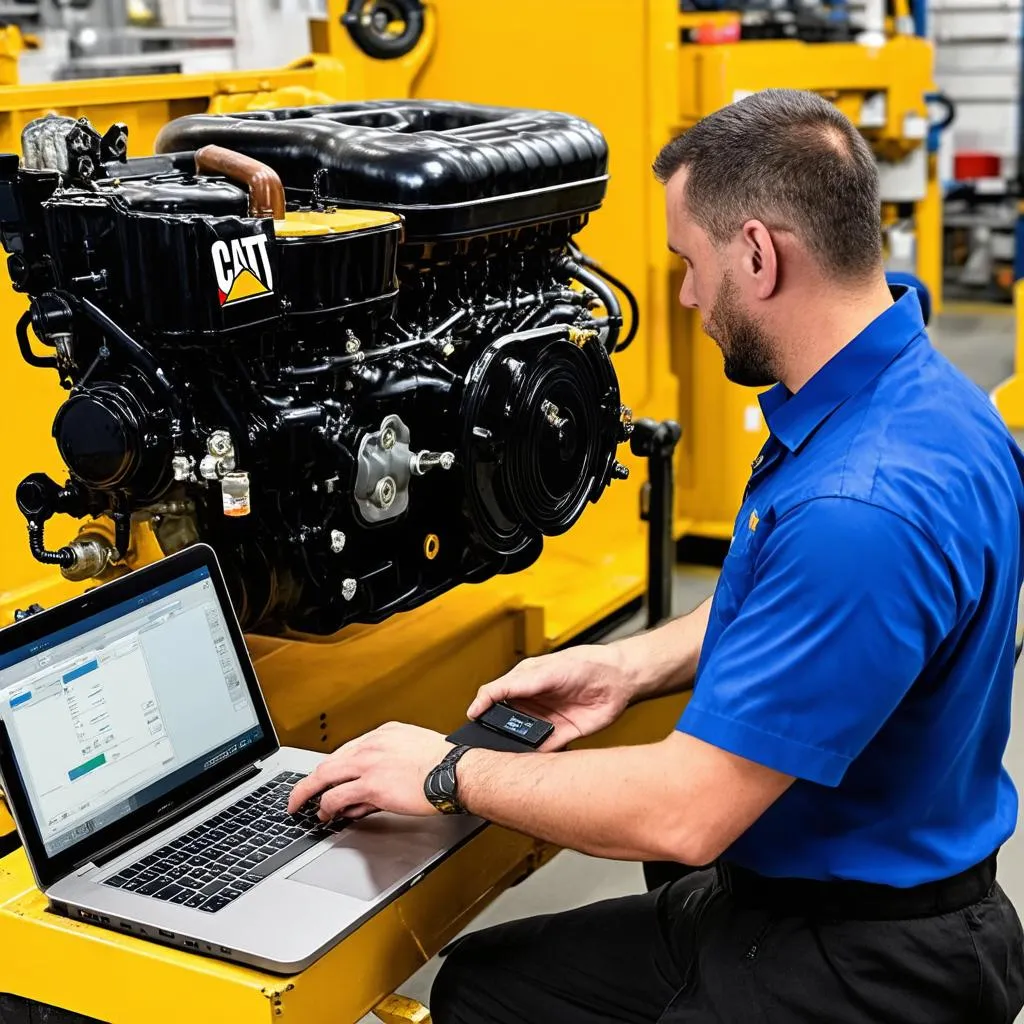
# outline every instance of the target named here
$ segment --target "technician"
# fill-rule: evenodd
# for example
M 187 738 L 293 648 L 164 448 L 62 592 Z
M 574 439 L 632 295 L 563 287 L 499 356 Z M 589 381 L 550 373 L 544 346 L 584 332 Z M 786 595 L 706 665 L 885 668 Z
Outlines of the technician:
M 520 755 L 454 748 L 437 732 L 390 724 L 342 747 L 294 791 L 294 806 L 322 791 L 321 815 L 359 816 L 381 809 L 416 815 L 463 809 L 541 839 L 603 857 L 713 865 L 655 891 L 474 933 L 454 946 L 433 988 L 432 1011 L 436 1024 L 787 1023 L 1011 1024 L 1024 1003 L 1024 953 L 1020 920 L 995 880 L 997 852 L 1015 828 L 1018 797 L 1001 763 L 1009 732 L 1017 601 L 1022 579 L 1023 457 L 987 398 L 930 346 L 915 293 L 891 294 L 883 273 L 878 175 L 872 153 L 854 126 L 830 104 L 812 94 L 770 89 L 710 115 L 662 150 L 654 167 L 666 190 L 669 243 L 687 266 L 680 297 L 723 351 L 726 376 L 743 386 L 775 385 L 759 398 L 770 436 L 756 460 L 713 600 L 663 628 L 607 646 L 587 646 L 528 661 L 479 691 L 469 716 L 504 698 L 556 722 L 551 749 L 606 727 L 633 702 L 697 685 L 672 735 L 647 746 Z

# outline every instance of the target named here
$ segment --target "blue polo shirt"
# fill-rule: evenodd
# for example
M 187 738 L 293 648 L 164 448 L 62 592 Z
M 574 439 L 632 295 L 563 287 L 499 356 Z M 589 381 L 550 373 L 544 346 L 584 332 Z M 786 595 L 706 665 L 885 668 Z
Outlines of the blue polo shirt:
M 756 461 L 717 588 L 692 697 L 677 728 L 724 749 L 797 778 L 795 784 L 726 852 L 725 859 L 769 876 L 860 880 L 903 887 L 948 877 L 986 858 L 1010 836 L 1016 824 L 1018 796 L 1001 762 L 1009 733 L 1017 602 L 1023 574 L 1024 458 L 987 397 L 930 346 L 915 293 L 905 292 L 794 395 L 779 384 L 760 398 L 770 436 Z

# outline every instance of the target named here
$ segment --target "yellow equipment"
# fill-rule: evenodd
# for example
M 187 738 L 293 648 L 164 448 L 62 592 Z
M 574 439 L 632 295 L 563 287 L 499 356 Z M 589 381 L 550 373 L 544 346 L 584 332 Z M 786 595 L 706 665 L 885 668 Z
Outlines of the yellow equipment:
M 1014 373 L 992 391 L 992 399 L 1003 418 L 1010 428 L 1017 431 L 1024 430 L 1024 352 L 1024 280 L 1016 280 L 1013 289 L 1013 299 L 1015 318 Z
M 673 135 L 744 92 L 774 85 L 814 89 L 833 99 L 863 125 L 881 159 L 900 162 L 920 148 L 925 93 L 931 90 L 931 51 L 923 40 L 899 37 L 874 50 L 851 44 L 748 42 L 710 46 L 680 42 L 696 16 L 679 14 L 677 0 L 569 0 L 556 8 L 546 0 L 520 0 L 505 13 L 477 0 L 435 0 L 427 6 L 423 34 L 413 51 L 397 59 L 371 59 L 355 45 L 341 19 L 348 5 L 329 0 L 327 18 L 312 31 L 316 53 L 281 70 L 185 76 L 150 76 L 32 86 L 0 85 L 0 151 L 17 151 L 22 126 L 49 111 L 128 125 L 134 152 L 148 152 L 161 125 L 180 115 L 365 98 L 413 96 L 565 110 L 593 121 L 609 139 L 612 181 L 605 205 L 584 233 L 586 250 L 634 288 L 642 313 L 641 339 L 616 361 L 624 399 L 642 416 L 678 419 L 685 429 L 680 449 L 675 533 L 727 538 L 751 460 L 763 440 L 763 425 L 752 394 L 725 382 L 718 350 L 702 331 L 697 317 L 676 303 L 682 270 L 665 246 L 661 190 L 648 169 L 657 150 Z M 248 638 L 282 743 L 326 750 L 392 717 L 447 731 L 459 721 L 476 687 L 519 661 L 578 639 L 640 597 L 645 584 L 645 530 L 638 517 L 643 465 L 634 460 L 631 481 L 607 494 L 568 535 L 550 541 L 539 563 L 517 575 L 459 589 L 414 612 L 327 638 Z M 110 1022 L 356 1020 L 397 987 L 501 890 L 532 871 L 555 851 L 492 827 L 308 971 L 288 980 L 163 948 L 48 914 L 19 852 L 0 863 L 0 990 Z M 0 514 L 4 551 L 0 623 L 36 602 L 46 606 L 72 594 L 77 586 L 31 561 L 21 537 L 24 525 L 12 501 L 14 486 L 27 472 L 42 469 L 63 480 L 49 428 L 60 393 L 49 377 L 23 365 L 13 343 L 14 325 L 25 303 L 4 284 L 0 291 L 0 321 L 10 342 L 0 350 L 0 393 L 6 429 Z M 925 198 L 912 202 L 919 274 L 939 297 L 940 207 L 934 167 L 928 167 Z M 665 732 L 679 710 L 678 699 L 633 708 L 602 742 L 639 742 Z M 15 82 L 10 29 L 0 52 L 0 82 Z M 158 554 L 142 534 L 132 558 L 144 562 Z M 54 522 L 52 544 L 67 541 Z

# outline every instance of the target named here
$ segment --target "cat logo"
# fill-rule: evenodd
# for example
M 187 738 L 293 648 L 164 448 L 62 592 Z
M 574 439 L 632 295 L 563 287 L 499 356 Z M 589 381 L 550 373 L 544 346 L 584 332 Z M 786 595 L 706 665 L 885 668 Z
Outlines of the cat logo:
M 273 277 L 267 247 L 267 236 L 262 233 L 238 239 L 214 241 L 211 252 L 218 288 L 219 301 L 222 306 L 243 302 L 273 292 Z

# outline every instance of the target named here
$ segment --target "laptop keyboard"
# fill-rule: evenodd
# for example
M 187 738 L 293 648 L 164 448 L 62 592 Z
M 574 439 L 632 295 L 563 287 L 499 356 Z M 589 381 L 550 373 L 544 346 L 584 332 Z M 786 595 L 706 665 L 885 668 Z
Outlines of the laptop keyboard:
M 288 797 L 295 783 L 304 778 L 303 774 L 284 772 L 184 835 L 104 881 L 105 885 L 211 913 L 217 912 L 277 870 L 349 823 L 343 819 L 323 824 L 317 819 L 315 806 L 306 806 L 293 816 L 287 812 Z

